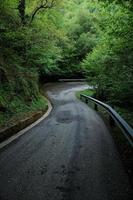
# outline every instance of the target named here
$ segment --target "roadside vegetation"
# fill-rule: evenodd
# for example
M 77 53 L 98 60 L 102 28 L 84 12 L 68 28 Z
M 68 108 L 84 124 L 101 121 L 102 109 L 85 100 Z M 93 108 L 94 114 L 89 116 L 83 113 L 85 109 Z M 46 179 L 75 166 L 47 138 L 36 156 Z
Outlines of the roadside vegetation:
M 125 119 L 128 124 L 132 127 L 133 127 L 133 111 L 131 110 L 129 110 L 125 108 L 123 108 L 117 105 L 113 106 L 115 105 L 110 103 L 112 102 L 108 102 L 104 101 L 106 103 L 111 105 L 109 106 L 112 106 L 115 110 L 116 111 L 124 118 L 122 119 Z M 78 97 L 80 100 L 80 96 L 81 94 L 85 95 L 95 98 L 99 99 L 96 97 L 96 90 L 92 89 L 87 89 L 85 90 L 84 90 L 76 92 L 77 99 Z M 107 117 L 106 114 L 105 110 L 101 110 L 103 109 L 100 110 L 105 117 Z M 91 105 L 91 101 L 89 105 L 92 107 L 93 107 L 95 106 Z M 99 100 L 101 100 L 100 97 Z
M 89 96 L 94 97 L 95 91 L 92 89 L 88 89 L 84 90 L 76 92 L 76 95 L 79 99 L 81 94 Z
M 14 98 L 8 106 L 9 107 L 5 106 L 7 107 L 7 111 L 3 112 L 0 112 L 0 128 L 9 127 L 19 121 L 23 119 L 31 116 L 37 112 L 42 111 L 43 113 L 46 112 L 48 107 L 46 98 L 42 95 L 39 95 L 37 99 L 33 99 L 32 102 L 25 102 L 23 98 L 20 97 L 22 96 L 16 97 L 14 97 Z
M 39 87 L 40 83 L 53 80 L 58 80 L 58 78 L 86 78 L 89 84 L 93 85 L 95 89 L 95 97 L 112 105 L 115 105 L 119 112 L 132 124 L 131 118 L 133 111 L 133 22 L 133 5 L 131 0 L 80 0 L 23 0 L 6 0 L 1 2 L 0 7 L 0 127 L 9 122 L 12 118 L 20 116 L 24 113 L 45 109 L 46 105 L 46 101 L 40 94 Z M 92 91 L 84 91 L 88 95 L 93 95 Z

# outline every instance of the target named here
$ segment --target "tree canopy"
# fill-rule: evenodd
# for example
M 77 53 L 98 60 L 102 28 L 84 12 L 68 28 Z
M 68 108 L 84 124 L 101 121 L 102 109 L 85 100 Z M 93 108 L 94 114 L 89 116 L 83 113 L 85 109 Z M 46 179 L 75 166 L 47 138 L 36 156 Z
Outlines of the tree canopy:
M 68 77 L 83 77 L 87 78 L 88 82 L 94 86 L 96 90 L 96 96 L 110 102 L 123 106 L 128 107 L 132 105 L 133 89 L 133 24 L 132 1 L 130 0 L 70 0 L 10 0 L 1 1 L 0 8 L 0 96 L 0 109 L 5 108 L 9 113 L 11 108 L 6 106 L 8 102 L 13 102 L 16 97 L 23 100 L 26 104 L 39 96 L 39 81 L 41 77 L 44 81 L 50 78 Z

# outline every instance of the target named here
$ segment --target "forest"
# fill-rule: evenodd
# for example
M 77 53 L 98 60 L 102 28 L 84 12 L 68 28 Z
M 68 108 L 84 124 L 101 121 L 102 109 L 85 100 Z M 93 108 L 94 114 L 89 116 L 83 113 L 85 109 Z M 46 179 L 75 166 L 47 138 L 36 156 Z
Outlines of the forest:
M 121 112 L 133 127 L 133 122 L 131 118 L 133 110 L 133 7 L 132 0 L 0 0 L 0 128 L 13 120 L 27 113 L 45 109 L 46 101 L 42 93 L 41 85 L 49 81 L 56 81 L 60 78 L 85 78 L 89 85 L 93 86 L 95 90 L 94 96 L 101 100 L 117 107 L 121 115 Z

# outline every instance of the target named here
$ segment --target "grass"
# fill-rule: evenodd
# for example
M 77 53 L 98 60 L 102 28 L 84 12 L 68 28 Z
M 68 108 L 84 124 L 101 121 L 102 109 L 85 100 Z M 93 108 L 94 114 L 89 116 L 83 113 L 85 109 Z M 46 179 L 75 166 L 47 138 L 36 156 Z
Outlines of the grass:
M 24 99 L 20 96 L 15 96 L 11 102 L 9 103 L 8 108 L 5 112 L 0 112 L 0 128 L 3 128 L 11 125 L 15 123 L 15 122 L 25 118 L 31 115 L 36 112 L 41 111 L 46 111 L 48 106 L 46 98 L 42 95 L 40 94 L 37 99 L 34 99 L 30 102 L 25 102 Z
M 95 94 L 95 90 L 91 89 L 87 89 L 85 90 L 84 90 L 76 92 L 76 96 L 79 98 L 80 98 L 80 94 L 88 95 L 89 96 L 93 96 Z
M 127 109 L 116 106 L 115 105 L 115 109 L 120 115 L 121 116 L 122 116 L 125 121 L 133 128 L 133 113 L 132 109 Z

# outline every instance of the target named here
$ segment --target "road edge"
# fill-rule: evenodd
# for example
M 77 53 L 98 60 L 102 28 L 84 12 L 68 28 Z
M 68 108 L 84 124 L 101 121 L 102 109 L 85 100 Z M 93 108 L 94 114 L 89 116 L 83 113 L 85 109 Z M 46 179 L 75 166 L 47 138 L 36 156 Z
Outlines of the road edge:
M 48 117 L 51 112 L 53 108 L 53 107 L 49 99 L 47 99 L 48 107 L 48 108 L 45 114 L 40 118 L 36 121 L 31 124 L 25 128 L 19 131 L 19 132 L 12 136 L 0 143 L 0 149 L 4 148 L 6 146 L 18 138 L 23 135 L 28 131 L 37 125 L 42 121 Z

